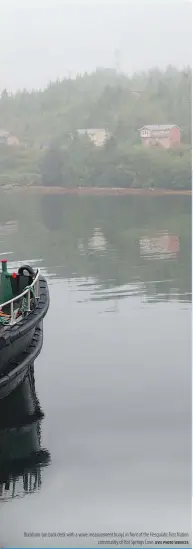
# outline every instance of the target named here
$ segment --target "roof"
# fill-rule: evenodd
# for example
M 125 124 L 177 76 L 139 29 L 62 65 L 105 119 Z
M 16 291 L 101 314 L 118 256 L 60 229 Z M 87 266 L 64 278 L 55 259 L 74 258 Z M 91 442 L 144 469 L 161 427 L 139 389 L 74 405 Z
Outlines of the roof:
M 150 130 L 168 130 L 173 128 L 176 127 L 180 129 L 177 125 L 173 124 L 163 124 L 159 125 L 155 124 L 156 125 L 145 125 L 139 129 L 142 130 L 144 128 L 146 128 Z

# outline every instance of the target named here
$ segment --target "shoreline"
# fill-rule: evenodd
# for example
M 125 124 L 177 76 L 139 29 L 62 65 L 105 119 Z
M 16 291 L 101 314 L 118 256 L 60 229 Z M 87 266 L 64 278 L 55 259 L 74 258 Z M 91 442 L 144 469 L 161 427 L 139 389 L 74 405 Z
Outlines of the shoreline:
M 177 195 L 192 196 L 192 190 L 185 190 L 163 189 L 154 189 L 140 188 L 136 189 L 126 188 L 113 188 L 109 187 L 105 188 L 91 187 L 80 187 L 76 188 L 66 187 L 54 187 L 36 186 L 30 185 L 32 186 L 3 186 L 0 190 L 7 192 L 20 192 L 24 191 L 31 192 L 37 194 L 43 195 L 52 194 L 57 194 L 85 196 L 111 196 L 142 195 L 156 196 Z

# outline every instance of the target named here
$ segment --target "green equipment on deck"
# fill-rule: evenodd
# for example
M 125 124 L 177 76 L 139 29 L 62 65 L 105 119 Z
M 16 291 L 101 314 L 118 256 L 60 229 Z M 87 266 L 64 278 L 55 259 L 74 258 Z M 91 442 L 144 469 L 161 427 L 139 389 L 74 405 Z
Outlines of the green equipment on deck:
M 2 269 L 0 275 L 0 305 L 5 302 L 13 298 L 11 281 L 12 274 L 8 272 L 7 267 L 7 260 L 1 260 L 2 265 Z

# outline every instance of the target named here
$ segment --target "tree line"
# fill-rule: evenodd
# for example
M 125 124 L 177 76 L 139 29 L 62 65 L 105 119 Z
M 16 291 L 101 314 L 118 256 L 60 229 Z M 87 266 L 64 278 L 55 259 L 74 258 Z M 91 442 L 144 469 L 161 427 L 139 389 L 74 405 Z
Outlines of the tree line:
M 7 90 L 2 91 L 0 102 L 0 114 L 2 127 L 16 134 L 20 141 L 20 147 L 15 148 L 0 144 L 0 183 L 13 182 L 32 184 L 78 186 L 154 187 L 191 188 L 191 87 L 192 73 L 189 67 L 181 71 L 170 66 L 164 71 L 155 68 L 143 73 L 136 73 L 131 78 L 112 69 L 97 69 L 94 73 L 81 75 L 74 79 L 66 79 L 52 83 L 43 91 L 19 91 L 15 94 L 9 94 Z M 144 150 L 140 143 L 139 128 L 146 124 L 167 124 L 177 124 L 181 129 L 182 146 L 175 150 L 163 150 L 157 147 L 153 150 Z M 101 127 L 106 129 L 113 135 L 104 147 L 96 147 L 85 137 L 76 137 L 76 130 L 80 128 L 92 128 Z

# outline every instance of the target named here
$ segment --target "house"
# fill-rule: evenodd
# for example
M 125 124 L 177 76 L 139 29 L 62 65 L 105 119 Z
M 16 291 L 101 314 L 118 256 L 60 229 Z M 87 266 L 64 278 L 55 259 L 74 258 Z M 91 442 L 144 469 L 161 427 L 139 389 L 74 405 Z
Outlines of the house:
M 95 129 L 78 129 L 77 132 L 80 136 L 84 136 L 87 135 L 92 142 L 97 146 L 103 146 L 108 139 L 110 138 L 111 134 L 105 129 L 97 128 Z
M 19 140 L 15 135 L 8 131 L 3 129 L 0 129 L 0 144 L 5 144 L 9 146 L 18 146 L 19 144 Z
M 141 91 L 139 90 L 132 90 L 131 93 L 131 95 L 137 98 L 138 100 L 141 94 Z
M 7 137 L 6 140 L 6 144 L 9 146 L 19 146 L 20 143 L 18 138 L 14 135 L 10 133 Z
M 181 132 L 180 128 L 176 125 L 170 125 L 164 124 L 166 125 L 146 125 L 139 129 L 141 139 L 141 143 L 145 146 L 149 147 L 154 146 L 160 146 L 167 149 L 171 148 L 180 144 L 181 138 Z

